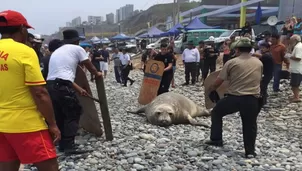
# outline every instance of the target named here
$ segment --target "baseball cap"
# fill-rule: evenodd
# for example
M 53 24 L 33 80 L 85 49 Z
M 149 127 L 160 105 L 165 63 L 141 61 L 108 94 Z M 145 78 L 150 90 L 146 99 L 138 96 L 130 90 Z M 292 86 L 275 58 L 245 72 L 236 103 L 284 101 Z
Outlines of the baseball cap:
M 20 13 L 16 11 L 11 10 L 8 10 L 0 12 L 0 17 L 2 17 L 7 21 L 5 22 L 0 22 L 0 26 L 20 26 L 22 25 L 28 28 L 34 28 L 30 25 L 29 25 L 25 17 Z
M 42 43 L 44 41 L 44 37 L 43 39 L 42 36 L 38 34 L 33 34 L 34 37 L 33 40 L 35 43 Z

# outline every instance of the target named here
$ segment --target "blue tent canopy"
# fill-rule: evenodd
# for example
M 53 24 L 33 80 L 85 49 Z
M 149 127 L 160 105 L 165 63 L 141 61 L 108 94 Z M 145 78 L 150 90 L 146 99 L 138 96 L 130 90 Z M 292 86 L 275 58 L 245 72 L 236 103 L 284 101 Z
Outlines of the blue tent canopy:
M 112 36 L 112 40 L 126 40 L 133 39 L 133 37 L 128 36 L 122 33 L 117 35 L 113 37 Z
M 88 43 L 84 42 L 81 42 L 79 45 L 84 48 L 87 47 L 92 47 L 92 45 Z
M 147 33 L 146 33 L 143 34 L 137 37 L 141 38 L 152 38 L 161 37 L 161 34 L 163 33 L 165 33 L 154 26 L 153 27 L 149 29 Z
M 180 30 L 178 29 L 183 29 L 184 27 L 179 23 L 177 24 L 169 30 L 168 31 L 161 34 L 163 36 L 165 36 L 176 35 L 180 33 Z
M 215 27 L 209 26 L 203 23 L 199 20 L 200 19 L 196 17 L 196 18 L 193 19 L 185 28 L 186 30 L 190 30 L 205 29 L 213 29 L 218 27 Z

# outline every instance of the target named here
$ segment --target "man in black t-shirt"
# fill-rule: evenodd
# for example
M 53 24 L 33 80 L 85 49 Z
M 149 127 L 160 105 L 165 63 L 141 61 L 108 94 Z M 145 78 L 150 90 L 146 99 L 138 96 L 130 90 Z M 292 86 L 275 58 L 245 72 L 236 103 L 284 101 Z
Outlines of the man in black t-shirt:
M 106 50 L 106 46 L 103 46 L 102 50 L 99 52 L 101 55 L 100 64 L 100 68 L 101 72 L 104 72 L 104 78 L 106 78 L 108 69 L 108 66 L 110 61 L 108 60 L 110 55 L 109 56 L 109 52 Z
M 219 50 L 215 47 L 214 42 L 207 42 L 207 44 L 204 50 L 204 65 L 202 73 L 203 80 L 205 80 L 207 77 L 210 69 L 210 73 L 217 71 L 216 70 L 216 61 L 219 55 Z
M 260 59 L 263 64 L 263 75 L 260 86 L 261 90 L 261 94 L 263 99 L 263 104 L 265 105 L 267 102 L 268 95 L 267 92 L 268 85 L 272 79 L 273 77 L 274 66 L 274 62 L 272 56 L 272 55 L 270 52 L 270 46 L 268 43 L 264 43 L 260 45 L 261 55 Z
M 161 82 L 158 92 L 158 95 L 168 92 L 169 92 L 169 88 L 172 80 L 173 78 L 173 72 L 172 68 L 173 62 L 173 55 L 170 53 L 168 53 L 168 45 L 166 44 L 161 44 L 161 52 L 154 57 L 154 60 L 161 61 L 164 63 L 165 67 Z
M 145 50 L 147 45 L 147 43 L 145 39 L 141 40 L 141 41 L 140 45 L 142 50 Z
M 48 65 L 49 67 L 49 62 L 51 55 L 53 52 L 64 44 L 61 40 L 57 39 L 54 39 L 50 41 L 48 45 L 48 46 L 50 53 L 48 56 L 46 56 L 42 59 L 43 65 L 44 66 L 43 71 L 42 73 L 45 80 L 47 79 L 48 72 L 49 68 Z
M 91 57 L 91 61 L 92 63 L 99 72 L 100 70 L 100 62 L 99 62 L 101 58 L 101 55 L 96 46 L 93 50 Z M 91 75 L 91 81 L 94 81 L 94 78 L 92 74 Z

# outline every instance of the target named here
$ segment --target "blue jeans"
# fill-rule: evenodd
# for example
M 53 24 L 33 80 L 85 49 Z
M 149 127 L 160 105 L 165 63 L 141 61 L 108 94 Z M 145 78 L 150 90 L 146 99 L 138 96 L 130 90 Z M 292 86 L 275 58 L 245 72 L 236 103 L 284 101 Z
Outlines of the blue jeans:
M 114 66 L 115 77 L 117 82 L 119 83 L 123 82 L 121 80 L 121 67 L 119 66 Z
M 280 78 L 280 74 L 282 69 L 282 65 L 280 64 L 275 64 L 274 67 L 274 78 L 273 87 L 273 91 L 279 91 Z

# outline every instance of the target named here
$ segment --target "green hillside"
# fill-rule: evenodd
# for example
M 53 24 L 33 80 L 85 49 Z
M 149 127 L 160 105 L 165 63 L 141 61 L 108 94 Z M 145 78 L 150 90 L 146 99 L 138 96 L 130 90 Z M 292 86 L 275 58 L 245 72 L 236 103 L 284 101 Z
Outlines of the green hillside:
M 169 4 L 161 4 L 155 5 L 151 7 L 147 10 L 141 12 L 128 19 L 123 22 L 122 26 L 127 32 L 134 33 L 142 29 L 147 28 L 147 24 L 149 21 L 151 25 L 158 23 L 164 23 L 167 19 L 168 16 L 172 16 L 173 12 L 173 4 L 171 3 Z M 193 2 L 189 3 L 181 3 L 180 6 L 180 11 L 186 11 L 199 6 L 200 3 L 196 2 Z

